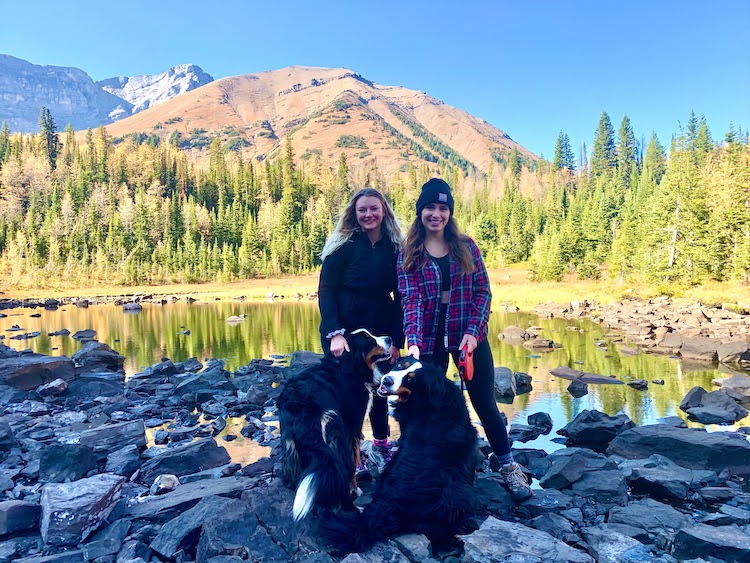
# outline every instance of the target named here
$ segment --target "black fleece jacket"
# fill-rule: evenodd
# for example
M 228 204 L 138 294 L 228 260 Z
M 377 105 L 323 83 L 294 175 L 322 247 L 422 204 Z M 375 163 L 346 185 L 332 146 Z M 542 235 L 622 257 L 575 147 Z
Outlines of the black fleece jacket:
M 321 316 L 320 331 L 325 350 L 328 333 L 342 328 L 349 332 L 358 328 L 366 328 L 374 334 L 391 336 L 395 345 L 401 349 L 404 342 L 400 296 L 397 288 L 396 263 L 398 248 L 389 240 L 383 237 L 373 245 L 365 233 L 355 232 L 347 243 L 325 258 L 319 279 L 318 300 Z

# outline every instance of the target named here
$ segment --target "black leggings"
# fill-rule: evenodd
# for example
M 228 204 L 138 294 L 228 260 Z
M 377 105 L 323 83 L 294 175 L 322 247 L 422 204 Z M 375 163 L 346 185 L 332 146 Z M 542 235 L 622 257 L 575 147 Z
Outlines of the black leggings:
M 486 339 L 478 343 L 473 356 L 474 366 L 474 372 L 472 380 L 465 383 L 471 402 L 484 428 L 486 437 L 495 454 L 499 457 L 507 455 L 511 450 L 505 423 L 499 412 L 495 399 L 494 384 L 494 362 L 488 341 Z M 430 362 L 447 374 L 448 365 L 448 353 L 444 348 L 442 334 L 436 344 L 436 353 L 432 355 L 424 355 L 421 359 L 425 362 Z M 456 364 L 458 363 L 458 352 L 452 352 L 451 356 Z
M 388 404 L 387 399 L 372 392 L 372 404 L 369 413 L 370 422 L 374 439 L 382 440 L 387 438 L 390 435 L 388 421 Z M 325 355 L 331 356 L 330 349 L 330 339 L 323 337 L 321 339 L 322 347 Z

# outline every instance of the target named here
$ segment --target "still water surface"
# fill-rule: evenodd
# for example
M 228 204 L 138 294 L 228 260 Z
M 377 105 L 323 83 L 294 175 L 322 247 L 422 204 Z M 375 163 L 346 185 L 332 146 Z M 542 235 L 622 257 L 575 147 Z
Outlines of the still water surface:
M 619 344 L 612 341 L 606 349 L 595 346 L 595 342 L 604 338 L 604 329 L 591 321 L 568 321 L 561 319 L 542 319 L 527 313 L 493 312 L 490 319 L 490 341 L 496 365 L 527 373 L 533 377 L 533 392 L 516 397 L 514 404 L 499 404 L 511 423 L 525 424 L 527 416 L 536 412 L 548 412 L 554 421 L 553 432 L 526 445 L 551 451 L 562 446 L 551 441 L 557 431 L 584 409 L 596 409 L 612 415 L 622 410 L 638 425 L 656 423 L 659 418 L 672 415 L 685 416 L 678 407 L 682 398 L 695 385 L 713 391 L 712 379 L 734 374 L 726 367 L 707 364 L 690 364 L 664 356 L 645 354 L 629 355 L 622 352 Z M 6 337 L 1 341 L 18 350 L 29 348 L 38 353 L 72 356 L 81 345 L 69 336 L 48 337 L 48 333 L 66 328 L 73 334 L 78 330 L 95 329 L 98 338 L 126 357 L 125 370 L 130 375 L 166 357 L 176 362 L 193 357 L 225 359 L 227 370 L 233 371 L 253 359 L 288 354 L 298 350 L 321 351 L 318 329 L 319 315 L 316 303 L 247 303 L 221 301 L 189 304 L 181 302 L 162 306 L 146 304 L 139 313 L 127 313 L 115 305 L 97 305 L 86 309 L 67 306 L 54 311 L 18 309 L 3 312 L 9 316 L 0 319 L 0 334 Z M 589 385 L 589 395 L 576 399 L 567 392 L 568 381 L 550 375 L 549 370 L 560 366 L 614 376 L 624 381 L 641 378 L 650 382 L 648 391 L 638 391 L 626 385 Z M 496 337 L 509 325 L 542 327 L 542 336 L 562 345 L 562 349 L 541 353 L 501 341 Z M 26 332 L 39 331 L 42 335 L 28 340 L 9 340 L 14 333 L 6 330 L 17 324 Z M 228 316 L 246 314 L 246 320 L 236 324 L 226 323 Z M 709 427 L 712 431 L 750 425 L 750 416 L 732 427 Z M 248 446 L 240 439 L 231 443 L 231 449 L 236 451 Z M 239 435 L 240 421 L 231 421 L 229 431 Z M 664 386 L 650 383 L 655 379 L 664 379 Z M 391 422 L 392 430 L 397 430 L 397 423 Z M 189 335 L 177 334 L 188 329 Z

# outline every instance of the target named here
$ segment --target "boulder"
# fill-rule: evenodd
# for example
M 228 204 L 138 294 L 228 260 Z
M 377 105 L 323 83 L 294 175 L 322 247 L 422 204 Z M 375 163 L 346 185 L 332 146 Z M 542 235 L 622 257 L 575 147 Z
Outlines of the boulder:
M 697 524 L 679 530 L 675 537 L 672 555 L 679 560 L 695 559 L 699 557 L 708 560 L 717 559 L 734 562 L 750 562 L 750 535 L 733 526 L 712 526 L 701 524 Z
M 60 546 L 77 544 L 84 540 L 101 525 L 113 509 L 120 496 L 124 478 L 108 474 L 101 474 L 92 477 L 64 484 L 47 484 L 42 488 L 40 529 L 43 540 L 48 544 Z
M 78 444 L 53 444 L 47 446 L 42 450 L 40 460 L 39 479 L 44 482 L 55 483 L 61 483 L 79 480 L 86 476 L 89 472 L 96 467 L 97 459 L 92 449 L 86 446 Z
M 122 371 L 124 363 L 124 357 L 119 354 L 106 344 L 95 341 L 88 342 L 72 356 L 80 373 L 81 372 L 114 371 Z
M 5 500 L 0 502 L 0 537 L 22 530 L 26 530 L 35 528 L 39 525 L 40 505 L 32 502 L 17 500 Z
M 623 432 L 636 426 L 629 417 L 623 413 L 619 413 L 613 417 L 599 411 L 584 409 L 571 422 L 561 429 L 557 433 L 568 438 L 569 444 L 589 447 L 597 451 L 603 451 L 612 439 Z
M 717 349 L 721 342 L 716 339 L 703 336 L 699 336 L 687 337 L 683 336 L 682 341 L 682 345 L 679 352 L 682 358 L 710 362 L 716 361 L 717 357 Z
M 494 374 L 494 386 L 497 393 L 502 397 L 512 399 L 516 396 L 516 380 L 512 371 L 505 367 L 496 367 Z
M 718 476 L 714 471 L 686 469 L 676 464 L 667 458 L 659 455 L 652 455 L 646 460 L 636 460 L 622 465 L 625 470 L 626 480 L 634 493 L 647 495 L 651 498 L 663 499 L 669 501 L 686 501 L 690 493 L 699 489 L 704 485 L 718 483 Z
M 490 516 L 485 520 L 477 531 L 469 535 L 460 537 L 464 542 L 464 556 L 463 561 L 467 563 L 482 563 L 490 561 L 524 561 L 584 563 L 594 563 L 594 559 L 589 555 L 568 545 L 545 532 L 533 529 L 518 523 L 502 521 Z
M 709 470 L 719 473 L 726 469 L 733 475 L 750 479 L 750 443 L 742 435 L 725 432 L 717 432 L 709 433 L 702 429 L 680 428 L 658 424 L 632 428 L 622 433 L 612 440 L 607 449 L 607 455 L 617 455 L 629 459 L 646 458 L 654 454 L 659 454 L 686 468 Z
M 75 377 L 74 364 L 73 360 L 64 356 L 53 357 L 36 354 L 26 354 L 0 360 L 0 383 L 21 390 L 34 390 L 43 385 L 59 379 L 70 381 Z
M 200 471 L 227 464 L 230 460 L 229 456 L 225 448 L 221 447 L 211 438 L 197 440 L 188 444 L 171 448 L 143 464 L 141 468 L 141 480 L 150 485 L 159 474 L 166 473 L 175 475 L 179 477 Z
M 579 398 L 588 394 L 588 384 L 579 379 L 575 379 L 567 386 L 567 391 L 575 398 Z

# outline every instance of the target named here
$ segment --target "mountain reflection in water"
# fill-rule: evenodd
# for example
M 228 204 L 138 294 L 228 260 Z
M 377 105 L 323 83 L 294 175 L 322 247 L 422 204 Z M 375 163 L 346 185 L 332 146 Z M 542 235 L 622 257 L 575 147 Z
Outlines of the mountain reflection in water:
M 538 412 L 548 412 L 555 423 L 552 432 L 526 444 L 516 443 L 514 447 L 543 448 L 549 452 L 562 446 L 552 441 L 557 431 L 584 409 L 596 409 L 612 415 L 622 410 L 638 425 L 654 423 L 661 417 L 684 414 L 678 407 L 682 398 L 694 385 L 713 391 L 712 379 L 731 376 L 733 372 L 726 367 L 707 364 L 691 364 L 664 356 L 641 353 L 634 355 L 622 354 L 620 345 L 611 342 L 607 348 L 596 347 L 595 342 L 604 339 L 605 330 L 594 322 L 540 319 L 528 313 L 493 312 L 490 319 L 490 341 L 496 365 L 527 373 L 533 377 L 533 390 L 528 394 L 517 396 L 512 404 L 499 404 L 510 423 L 525 424 L 528 415 Z M 0 334 L 6 335 L 2 342 L 18 350 L 29 348 L 37 353 L 72 356 L 81 345 L 69 336 L 48 337 L 48 333 L 66 328 L 72 332 L 90 328 L 97 332 L 97 339 L 108 344 L 126 358 L 125 367 L 128 376 L 166 357 L 177 363 L 194 356 L 201 360 L 212 357 L 226 360 L 226 370 L 233 371 L 253 359 L 288 354 L 298 350 L 321 351 L 318 328 L 319 312 L 315 302 L 244 303 L 223 301 L 191 304 L 180 302 L 162 306 L 145 304 L 139 313 L 124 312 L 120 306 L 100 305 L 84 308 L 66 306 L 55 311 L 20 309 L 3 311 L 8 316 L 0 319 Z M 647 391 L 638 391 L 626 385 L 589 385 L 589 394 L 576 400 L 567 391 L 568 381 L 550 375 L 549 370 L 559 366 L 607 375 L 614 374 L 619 380 L 645 379 L 650 383 Z M 561 344 L 562 348 L 542 353 L 501 341 L 497 337 L 508 325 L 542 327 L 541 337 Z M 240 437 L 232 443 L 219 443 L 233 450 L 232 458 L 240 464 L 266 454 L 268 450 Z M 6 330 L 17 324 L 27 333 L 39 331 L 42 335 L 26 340 L 9 340 L 15 333 Z M 708 428 L 712 431 L 750 425 L 750 416 L 733 426 Z M 243 315 L 247 316 L 242 323 L 226 323 L 227 317 Z M 229 421 L 227 432 L 240 435 L 235 421 Z M 398 424 L 391 420 L 391 429 L 397 437 Z M 664 385 L 653 384 L 652 380 L 664 380 Z M 33 313 L 41 313 L 41 317 L 29 317 Z M 369 428 L 366 424 L 365 433 L 369 438 Z M 188 329 L 190 334 L 177 334 Z M 449 373 L 456 373 L 452 365 Z

